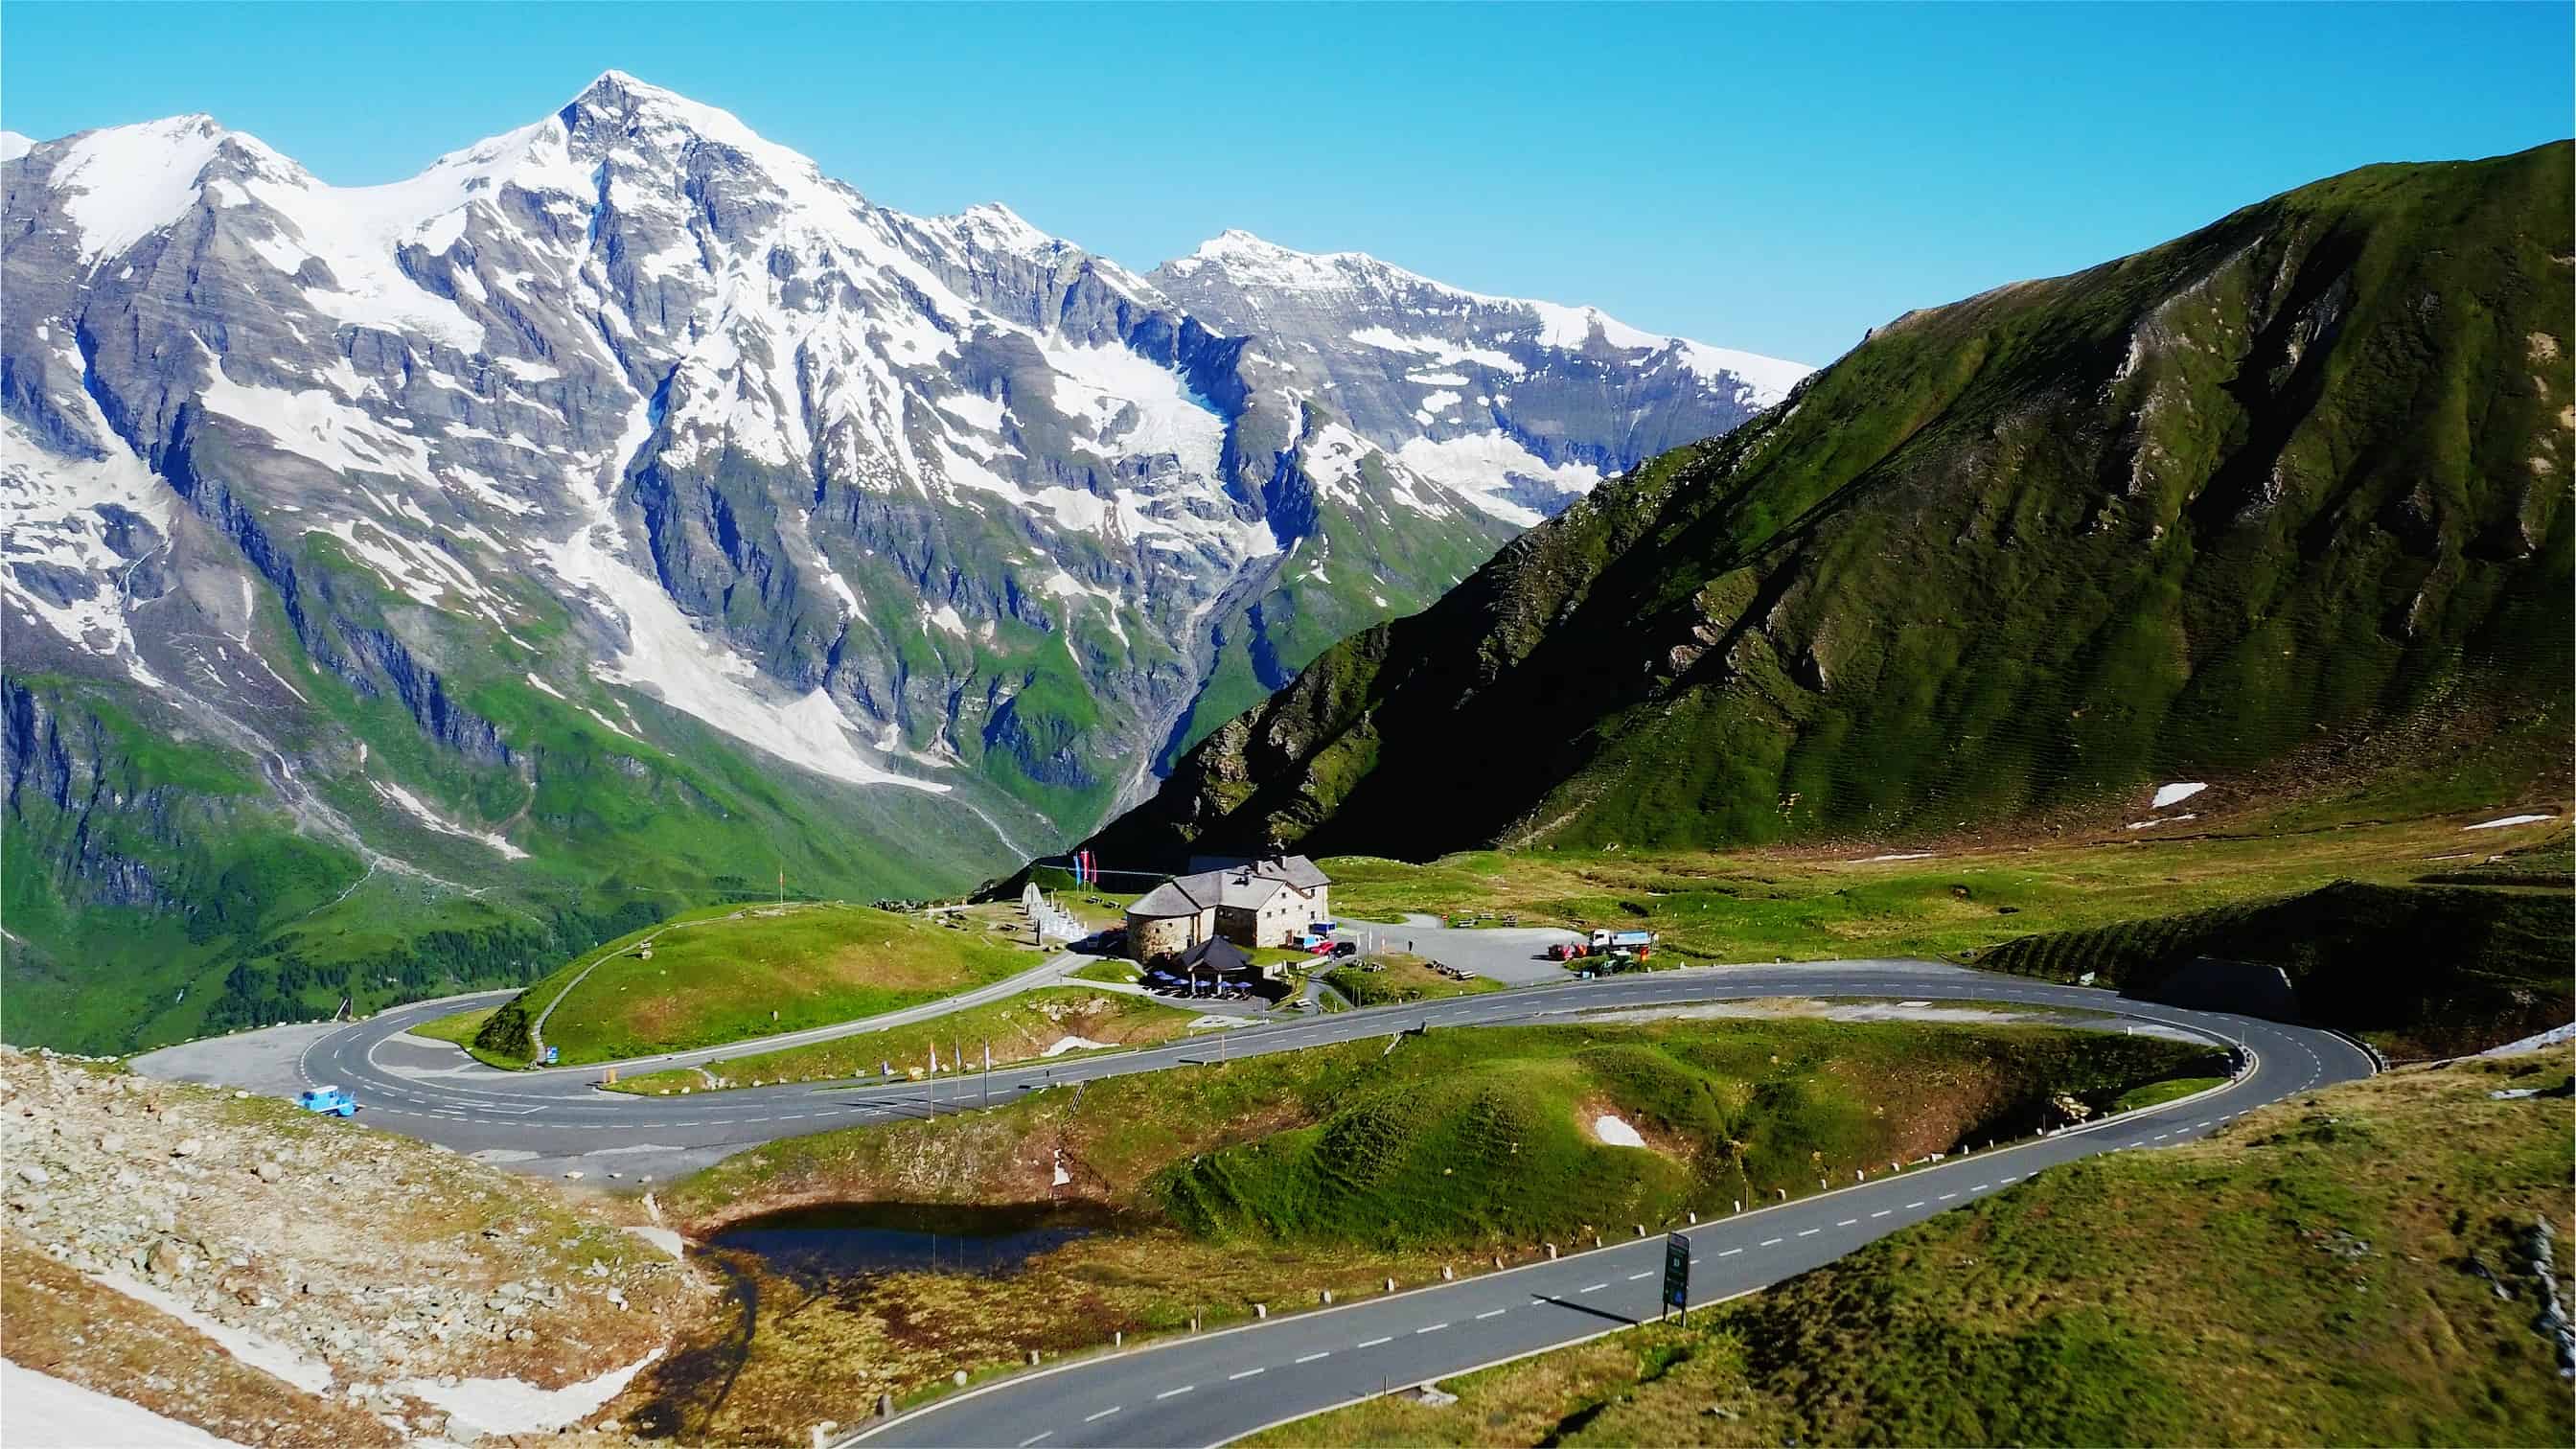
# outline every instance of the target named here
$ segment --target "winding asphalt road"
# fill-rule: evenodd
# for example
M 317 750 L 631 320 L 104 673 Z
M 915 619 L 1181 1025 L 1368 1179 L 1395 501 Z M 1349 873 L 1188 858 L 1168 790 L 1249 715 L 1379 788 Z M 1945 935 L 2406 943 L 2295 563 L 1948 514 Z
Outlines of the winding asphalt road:
M 1748 1211 L 1692 1228 L 1694 1306 L 1744 1294 L 1830 1261 L 1877 1237 L 2083 1156 L 2183 1142 L 2213 1131 L 2251 1108 L 2373 1071 L 2361 1049 L 2328 1033 L 2256 1019 L 2135 1002 L 2113 994 L 1906 961 L 1855 961 L 1689 969 L 1558 984 L 1244 1028 L 1155 1048 L 1015 1067 L 936 1083 L 785 1085 L 670 1098 L 621 1096 L 595 1090 L 596 1068 L 510 1074 L 473 1063 L 452 1047 L 403 1034 L 411 1024 L 460 1009 L 457 1000 L 403 1008 L 314 1037 L 298 1062 L 303 1079 L 350 1087 L 375 1124 L 535 1171 L 560 1163 L 697 1162 L 784 1136 L 958 1110 L 1110 1076 L 1196 1067 L 1217 1055 L 1248 1056 L 1415 1030 L 1547 1021 L 1595 1011 L 1767 997 L 1875 998 L 1931 1004 L 1993 1002 L 2099 1013 L 2242 1046 L 2248 1066 L 2234 1081 L 2199 1096 L 2070 1131 Z M 1665 1245 L 1650 1235 L 1513 1269 L 1079 1360 L 998 1381 L 866 1428 L 850 1442 L 896 1445 L 1194 1445 L 1215 1443 L 1359 1398 L 1614 1331 L 1655 1315 Z

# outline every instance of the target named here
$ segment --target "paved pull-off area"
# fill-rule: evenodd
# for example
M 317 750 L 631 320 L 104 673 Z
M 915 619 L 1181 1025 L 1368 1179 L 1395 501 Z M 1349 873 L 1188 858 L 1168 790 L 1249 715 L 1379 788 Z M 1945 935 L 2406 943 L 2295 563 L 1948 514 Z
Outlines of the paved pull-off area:
M 1664 1247 L 1653 1235 L 1516 1269 L 1086 1359 L 994 1382 L 861 1431 L 867 1443 L 935 1445 L 1206 1445 L 1362 1397 L 1610 1332 L 1655 1315 Z M 2126 1000 L 2112 993 L 1898 960 L 1658 971 L 1343 1013 L 1227 1032 L 1224 1052 L 1244 1057 L 1413 1030 L 1546 1021 L 1594 1011 L 1770 997 L 1870 997 L 1929 1003 L 1977 1001 L 2084 1011 L 2244 1046 L 2251 1065 L 2236 1081 L 2201 1095 L 2019 1145 L 1925 1166 L 1691 1228 L 1694 1305 L 1743 1294 L 1829 1261 L 1876 1237 L 2082 1156 L 2189 1141 L 2262 1104 L 2372 1072 L 2360 1048 L 2324 1031 Z M 409 1025 L 457 1010 L 471 999 L 403 1007 L 361 1024 L 296 1030 L 297 1083 L 337 1082 L 367 1103 L 367 1122 L 536 1171 L 572 1166 L 668 1174 L 759 1142 L 846 1126 L 974 1108 L 1028 1091 L 1134 1072 L 1198 1068 L 1217 1048 L 1205 1038 L 1054 1064 L 1039 1063 L 921 1083 L 772 1086 L 666 1099 L 597 1092 L 598 1068 L 515 1073 L 486 1068 L 450 1045 L 403 1035 Z M 652 1066 L 760 1050 L 756 1042 L 652 1062 Z M 171 1052 L 136 1063 L 170 1076 Z M 219 1068 L 199 1046 L 187 1074 Z M 256 1064 L 266 1047 L 245 1045 L 239 1060 Z

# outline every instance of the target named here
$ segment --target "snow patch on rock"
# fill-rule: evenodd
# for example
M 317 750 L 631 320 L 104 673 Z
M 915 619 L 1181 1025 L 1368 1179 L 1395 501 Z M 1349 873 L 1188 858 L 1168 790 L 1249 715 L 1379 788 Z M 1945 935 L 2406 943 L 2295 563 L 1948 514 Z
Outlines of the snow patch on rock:
M 1595 1136 L 1606 1145 L 1643 1148 L 1649 1145 L 1637 1130 L 1620 1117 L 1605 1113 L 1595 1117 L 1593 1125 Z
M 173 1317 L 221 1346 L 239 1361 L 309 1394 L 328 1391 L 335 1377 L 328 1365 L 302 1357 L 289 1347 L 268 1337 L 221 1323 L 170 1294 L 118 1273 L 94 1274 L 92 1280 Z
M 214 1436 L 196 1426 L 162 1416 L 135 1404 L 6 1360 L 0 1360 L 0 1440 L 17 1449 L 97 1449 L 101 1446 L 149 1446 L 160 1449 L 238 1449 L 238 1442 Z
M 547 1432 L 586 1417 L 616 1396 L 639 1373 L 662 1356 L 659 1348 L 634 1363 L 555 1390 L 543 1390 L 516 1378 L 464 1378 L 453 1383 L 424 1379 L 404 1380 L 399 1387 L 404 1393 L 429 1403 L 448 1414 L 451 1420 L 485 1436 Z
M 2546 821 L 2556 818 L 2548 814 L 2516 814 L 2463 827 L 2464 830 L 2481 830 L 2503 828 Z

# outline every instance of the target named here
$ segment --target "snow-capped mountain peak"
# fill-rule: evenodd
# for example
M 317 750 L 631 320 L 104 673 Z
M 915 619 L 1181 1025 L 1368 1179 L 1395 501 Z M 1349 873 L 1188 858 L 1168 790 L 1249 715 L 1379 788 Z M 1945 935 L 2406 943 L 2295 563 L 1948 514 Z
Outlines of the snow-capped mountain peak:
M 1390 285 L 1407 285 L 1444 291 L 1455 291 L 1361 252 L 1310 253 L 1283 246 L 1241 229 L 1228 229 L 1202 243 L 1190 256 L 1166 263 L 1164 270 L 1177 276 L 1197 276 L 1212 270 L 1238 285 L 1293 290 L 1383 289 Z
M 1750 371 L 1675 343 L 1628 347 L 1624 328 L 1461 292 L 1358 253 L 1303 254 L 1233 231 L 1146 279 L 987 202 L 941 218 L 892 211 L 719 109 L 611 70 L 555 111 L 380 185 L 338 186 L 202 115 L 8 145 L 0 508 L 0 597 L 13 665 L 146 689 L 153 727 L 232 740 L 250 759 L 291 764 L 262 777 L 295 820 L 383 863 L 454 849 L 376 802 L 378 776 L 513 850 L 546 853 L 545 812 L 472 814 L 562 771 L 651 781 L 659 805 L 699 799 L 665 756 L 741 748 L 840 788 L 938 798 L 965 851 L 1016 859 L 1145 791 L 1155 762 L 1276 686 L 1334 637 L 1427 605 L 1519 527 L 1660 448 L 1725 430 L 1753 406 Z M 405 714 L 429 743 L 408 765 L 362 751 L 339 706 Z

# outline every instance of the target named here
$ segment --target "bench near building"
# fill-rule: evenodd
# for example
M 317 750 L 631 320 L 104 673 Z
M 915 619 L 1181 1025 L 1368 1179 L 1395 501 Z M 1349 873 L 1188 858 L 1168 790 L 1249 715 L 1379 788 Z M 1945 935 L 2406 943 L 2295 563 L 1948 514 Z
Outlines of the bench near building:
M 1201 943 L 1220 938 L 1247 949 L 1282 946 L 1304 933 L 1309 924 L 1329 918 L 1329 878 L 1306 857 L 1299 855 L 1252 860 L 1173 878 L 1139 898 L 1126 912 L 1129 953 L 1140 963 L 1182 954 Z

